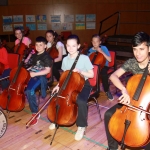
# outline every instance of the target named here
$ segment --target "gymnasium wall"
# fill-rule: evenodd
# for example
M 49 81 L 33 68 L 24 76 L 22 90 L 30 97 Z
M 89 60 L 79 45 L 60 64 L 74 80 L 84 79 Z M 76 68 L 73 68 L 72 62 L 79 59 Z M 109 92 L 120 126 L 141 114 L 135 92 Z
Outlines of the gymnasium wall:
M 146 12 L 144 11 L 150 10 L 150 1 L 148 0 L 8 0 L 8 5 L 6 6 L 0 6 L 0 15 L 2 16 L 17 15 L 24 15 L 24 28 L 25 26 L 25 15 L 46 15 L 47 17 L 47 25 L 48 29 L 52 29 L 51 28 L 50 18 L 49 20 L 50 15 L 61 15 L 61 22 L 63 22 L 64 17 L 63 19 L 64 14 L 74 14 L 72 15 L 81 14 L 96 14 L 96 29 L 92 29 L 78 30 L 75 29 L 75 21 L 73 24 L 73 28 L 72 33 L 76 34 L 80 37 L 81 43 L 86 42 L 90 43 L 92 35 L 99 32 L 99 28 L 100 26 L 99 22 L 110 15 L 117 11 L 124 11 L 126 12 L 121 12 L 120 21 L 121 23 L 117 31 L 118 34 L 130 34 L 130 35 L 135 33 L 138 31 L 144 31 L 150 33 L 150 28 L 148 24 L 145 23 L 150 23 L 150 12 Z M 35 38 L 40 35 L 45 36 L 45 31 L 42 31 L 37 30 L 33 31 L 31 31 L 29 36 L 32 40 L 34 44 L 34 42 Z M 105 23 L 102 30 L 104 30 L 116 22 L 117 17 L 115 15 L 114 17 L 107 21 Z M 1 16 L 0 23 L 1 24 L 0 31 L 0 35 L 8 35 L 14 33 L 12 32 L 3 32 L 2 23 L 3 25 L 2 18 Z M 111 35 L 114 34 L 114 28 L 106 32 L 107 35 Z M 13 46 L 14 42 L 8 42 L 9 46 Z M 142 11 L 144 12 L 137 12 L 139 11 L 143 10 Z M 59 33 L 62 31 L 56 31 Z M 133 22 L 133 24 L 130 23 Z

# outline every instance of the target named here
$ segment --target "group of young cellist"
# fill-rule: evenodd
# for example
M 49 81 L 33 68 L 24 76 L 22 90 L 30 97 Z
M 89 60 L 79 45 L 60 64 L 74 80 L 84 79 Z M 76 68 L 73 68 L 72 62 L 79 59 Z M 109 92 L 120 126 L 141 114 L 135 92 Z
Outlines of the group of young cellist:
M 38 105 L 36 99 L 36 94 L 35 92 L 36 88 L 40 86 L 41 90 L 41 94 L 44 99 L 46 97 L 47 81 L 46 75 L 50 72 L 53 67 L 53 73 L 58 83 L 53 89 L 51 93 L 57 93 L 61 87 L 59 86 L 60 74 L 59 70 L 61 69 L 64 72 L 71 69 L 77 57 L 79 57 L 76 63 L 75 67 L 72 71 L 77 73 L 84 77 L 85 82 L 81 91 L 77 96 L 76 103 L 78 107 L 77 112 L 78 113 L 76 121 L 77 129 L 75 136 L 75 140 L 79 141 L 83 138 L 87 125 L 87 118 L 88 112 L 87 103 L 91 90 L 91 86 L 88 79 L 94 77 L 93 65 L 89 58 L 92 53 L 97 52 L 102 54 L 106 60 L 104 67 L 100 69 L 102 84 L 108 100 L 113 101 L 114 99 L 111 93 L 109 88 L 108 75 L 107 73 L 108 69 L 108 63 L 111 62 L 111 57 L 107 47 L 101 44 L 101 40 L 100 36 L 96 34 L 92 36 L 92 47 L 88 51 L 87 55 L 80 54 L 79 49 L 81 45 L 80 41 L 78 36 L 73 34 L 68 37 L 66 43 L 66 50 L 63 42 L 58 40 L 58 34 L 52 30 L 47 30 L 45 36 L 38 36 L 35 41 L 35 49 L 36 51 L 31 57 L 27 56 L 25 63 L 28 63 L 28 60 L 31 59 L 32 65 L 28 70 L 30 74 L 30 79 L 25 90 L 25 94 L 28 101 L 32 116 L 35 116 L 38 111 Z M 109 128 L 109 122 L 111 118 L 115 112 L 117 108 L 120 108 L 131 103 L 131 97 L 126 88 L 121 82 L 119 78 L 126 72 L 130 72 L 134 75 L 135 74 L 143 74 L 146 68 L 150 73 L 150 68 L 148 64 L 149 63 L 150 39 L 149 35 L 143 32 L 137 32 L 133 38 L 132 43 L 134 58 L 128 60 L 117 70 L 110 76 L 110 79 L 115 86 L 120 89 L 122 94 L 119 98 L 119 103 L 107 110 L 104 116 L 104 121 L 107 139 L 108 139 L 108 150 L 117 150 L 119 143 L 110 133 Z M 4 64 L 4 71 L 0 78 L 8 76 L 11 70 L 9 68 L 6 49 L 0 47 L 0 63 Z M 26 47 L 30 47 L 31 41 L 28 37 L 24 37 L 22 32 L 20 28 L 15 28 L 15 35 L 18 39 L 14 42 L 19 48 L 18 44 L 24 43 Z M 37 115 L 30 123 L 30 125 L 36 125 L 41 115 Z M 48 53 L 53 49 L 54 47 L 56 51 L 57 57 L 54 57 Z M 55 122 L 51 122 L 49 127 L 50 131 L 56 128 Z M 9 84 L 4 84 L 2 80 L 0 83 L 3 90 L 9 86 Z M 150 149 L 150 145 L 144 146 L 146 150 Z

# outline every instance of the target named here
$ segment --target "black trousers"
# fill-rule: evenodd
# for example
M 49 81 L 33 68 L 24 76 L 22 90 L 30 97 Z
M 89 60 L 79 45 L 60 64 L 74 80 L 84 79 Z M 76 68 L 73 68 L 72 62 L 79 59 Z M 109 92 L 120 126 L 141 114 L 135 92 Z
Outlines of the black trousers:
M 60 78 L 60 74 L 59 70 L 61 69 L 62 61 L 58 61 L 60 62 L 54 62 L 53 65 L 53 75 L 56 79 L 58 82 Z M 63 55 L 63 58 L 67 56 L 68 55 Z
M 60 78 L 60 74 L 59 70 L 61 69 L 62 61 L 58 62 L 54 62 L 53 67 L 53 76 L 55 77 L 58 82 Z
M 115 105 L 106 111 L 104 115 L 104 121 L 106 133 L 107 138 L 108 142 L 108 145 L 109 149 L 113 150 L 117 150 L 118 148 L 118 142 L 111 136 L 109 132 L 108 125 L 110 119 L 115 112 L 116 110 L 116 108 L 120 108 L 123 106 L 121 104 L 117 104 Z M 150 143 L 148 144 L 143 148 L 146 150 L 150 150 Z
M 106 66 L 105 66 L 101 69 L 100 73 L 102 81 L 102 84 L 105 92 L 108 92 L 109 91 L 109 87 L 108 76 L 107 72 L 109 68 Z
M 80 127 L 85 127 L 87 126 L 87 122 L 88 110 L 87 103 L 91 90 L 91 86 L 88 80 L 87 81 L 86 79 L 85 84 L 82 90 L 79 94 L 77 98 L 77 101 L 76 102 L 78 106 L 78 116 L 76 121 L 76 125 Z

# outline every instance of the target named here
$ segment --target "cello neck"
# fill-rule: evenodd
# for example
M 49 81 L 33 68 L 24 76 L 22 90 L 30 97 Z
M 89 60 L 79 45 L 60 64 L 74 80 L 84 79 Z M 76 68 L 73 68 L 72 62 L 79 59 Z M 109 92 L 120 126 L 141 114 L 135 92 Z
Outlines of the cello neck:
M 19 74 L 21 68 L 23 64 L 25 55 L 26 55 L 26 50 L 24 50 L 24 54 L 20 63 L 19 64 L 18 68 L 15 74 L 13 80 L 12 78 L 12 83 L 15 83 Z
M 55 46 L 56 48 L 56 43 L 54 43 L 56 42 L 52 43 L 50 48 L 47 49 L 48 54 Z
M 22 34 L 22 37 L 19 43 L 18 42 L 18 46 L 17 49 L 15 53 L 18 53 L 20 47 L 24 36 Z
M 141 78 L 140 83 L 139 83 L 137 88 L 133 96 L 133 99 L 137 101 L 138 101 L 139 98 L 144 85 L 147 78 L 148 72 L 148 68 L 149 62 L 147 66 L 148 67 L 146 67 L 144 72 Z
M 15 83 L 19 74 L 21 68 L 23 63 L 23 61 L 21 61 L 15 75 L 12 81 L 12 83 Z
M 93 58 L 91 62 L 92 62 L 93 65 L 97 57 L 98 53 L 97 51 L 96 51 Z
M 69 71 L 68 75 L 60 90 L 59 91 L 58 96 L 60 92 L 65 89 L 67 85 L 72 74 L 72 72 L 75 67 L 80 55 L 80 52 L 79 52 L 70 70 Z

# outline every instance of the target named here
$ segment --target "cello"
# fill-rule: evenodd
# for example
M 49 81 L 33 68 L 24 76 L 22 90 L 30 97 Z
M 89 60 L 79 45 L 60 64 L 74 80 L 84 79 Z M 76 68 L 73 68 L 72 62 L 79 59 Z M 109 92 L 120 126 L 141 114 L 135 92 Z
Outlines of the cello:
M 79 53 L 86 55 L 87 55 L 88 48 L 88 44 L 85 42 L 84 41 L 83 46 L 80 47 L 81 52 Z
M 58 42 L 55 42 L 51 47 L 47 49 L 47 51 L 51 57 L 52 58 L 54 59 L 58 57 L 59 54 L 57 48 L 56 47 L 56 43 Z
M 100 65 L 100 69 L 102 69 L 104 66 L 106 62 L 106 60 L 103 54 L 98 52 L 98 51 L 94 52 L 89 56 L 89 57 L 92 63 L 93 64 Z
M 116 109 L 116 111 L 111 118 L 108 125 L 109 131 L 113 138 L 117 140 L 117 141 L 121 143 L 121 148 L 124 149 L 125 145 L 132 147 L 141 147 L 149 143 L 150 139 L 150 130 L 149 121 L 147 115 L 148 114 L 150 114 L 148 111 L 149 110 L 150 96 L 150 91 L 149 93 L 150 85 L 150 77 L 148 74 L 148 64 L 143 74 L 144 75 L 139 74 L 132 76 L 129 80 L 127 84 L 127 90 L 129 94 L 131 101 L 129 105 L 123 105 L 121 109 Z M 144 120 L 143 118 L 144 115 Z
M 21 111 L 25 106 L 25 99 L 24 90 L 30 78 L 30 75 L 28 71 L 24 68 L 22 66 L 24 60 L 22 58 L 22 60 L 19 65 L 20 66 L 11 70 L 9 80 L 10 80 L 10 84 L 8 88 L 4 90 L 2 94 L 0 96 L 0 107 L 7 110 L 8 111 Z
M 59 125 L 68 126 L 72 125 L 76 120 L 77 118 L 77 110 L 78 110 L 76 102 L 76 101 L 79 91 L 80 93 L 84 85 L 85 81 L 84 77 L 82 77 L 79 73 L 75 72 L 73 72 L 73 68 L 74 69 L 78 59 L 80 55 L 80 53 L 79 53 L 74 63 L 69 71 L 68 70 L 64 72 L 63 73 L 60 78 L 59 85 L 60 88 L 58 92 L 56 97 L 53 98 L 48 106 L 47 113 L 48 119 L 52 122 L 56 124 L 56 126 L 55 133 L 53 134 L 55 135 L 57 129 Z M 53 137 L 52 139 L 53 141 L 54 136 Z M 51 140 L 51 142 L 52 145 L 52 141 Z
M 24 53 L 24 50 L 28 48 L 25 44 L 21 42 L 23 40 L 21 40 L 19 44 L 18 42 L 17 46 L 16 44 L 14 48 L 14 53 L 18 53 L 20 56 L 20 62 L 22 60 L 24 56 L 23 57 Z
M 24 35 L 25 35 L 27 31 L 25 30 L 24 32 L 20 31 L 22 32 L 22 37 L 20 41 L 17 45 L 15 45 L 14 49 L 14 53 L 16 53 L 20 54 L 20 62 L 22 59 L 24 54 L 24 50 L 27 50 L 28 48 L 29 47 L 25 45 L 22 41 L 24 37 Z
M 19 44 L 15 45 L 14 49 L 14 53 L 19 53 L 17 54 L 23 55 L 24 54 L 24 50 L 28 48 L 27 47 L 24 43 L 20 42 L 22 43 L 17 43 Z

